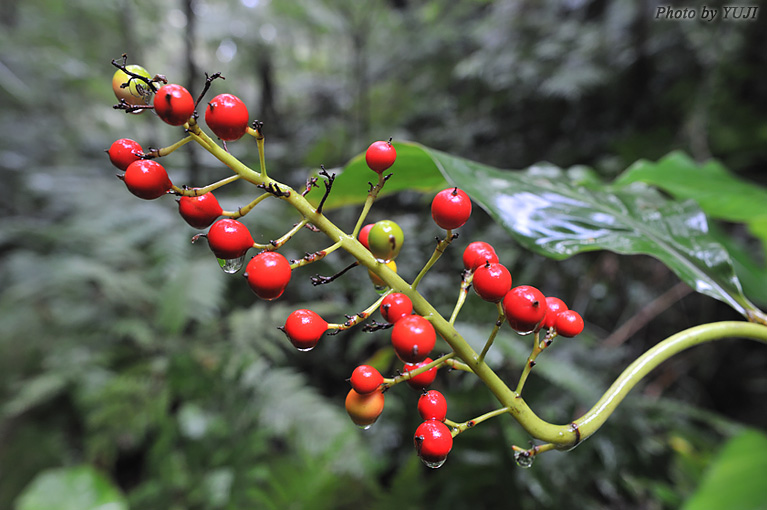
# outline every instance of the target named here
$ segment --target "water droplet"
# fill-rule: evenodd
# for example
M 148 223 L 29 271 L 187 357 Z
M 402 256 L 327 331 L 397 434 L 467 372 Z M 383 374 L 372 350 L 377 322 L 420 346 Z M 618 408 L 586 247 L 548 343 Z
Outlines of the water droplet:
M 519 452 L 515 452 L 514 456 L 516 464 L 520 467 L 526 469 L 532 467 L 534 460 L 534 456 L 527 451 L 523 451 Z
M 446 459 L 446 458 L 439 460 L 434 461 L 421 458 L 422 462 L 428 467 L 434 469 L 436 469 L 440 467 L 445 463 Z
M 240 257 L 232 259 L 218 259 L 220 265 L 223 271 L 228 274 L 233 274 L 238 272 L 244 265 L 245 255 L 240 256 Z
M 356 425 L 362 430 L 367 430 L 371 428 L 373 424 L 371 423 L 372 424 L 362 425 Z
M 312 350 L 315 346 L 313 344 L 313 346 L 301 348 L 296 348 L 298 351 L 303 352 L 307 352 Z

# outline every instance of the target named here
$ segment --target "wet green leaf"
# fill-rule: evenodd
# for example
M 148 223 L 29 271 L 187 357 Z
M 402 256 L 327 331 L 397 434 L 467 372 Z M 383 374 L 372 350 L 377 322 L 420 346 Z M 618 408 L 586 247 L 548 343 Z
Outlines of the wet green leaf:
M 651 186 L 641 182 L 623 182 L 619 185 L 602 184 L 587 167 L 576 167 L 566 170 L 544 162 L 522 171 L 502 170 L 412 143 L 397 143 L 398 159 L 393 168 L 392 187 L 388 192 L 413 188 L 414 183 L 419 182 L 418 190 L 440 189 L 446 183 L 435 176 L 437 170 L 448 183 L 462 188 L 524 247 L 550 258 L 563 259 L 582 252 L 608 250 L 623 254 L 645 254 L 659 259 L 695 290 L 727 303 L 744 316 L 764 318 L 763 314 L 745 297 L 728 252 L 709 232 L 707 216 L 693 200 L 678 201 L 668 198 Z M 333 205 L 357 203 L 365 199 L 358 193 L 356 199 L 346 192 L 351 189 L 349 183 L 369 178 L 361 155 L 348 165 L 337 181 L 345 183 Z M 666 164 L 672 164 L 681 155 L 671 155 Z M 713 165 L 713 173 L 722 170 Z

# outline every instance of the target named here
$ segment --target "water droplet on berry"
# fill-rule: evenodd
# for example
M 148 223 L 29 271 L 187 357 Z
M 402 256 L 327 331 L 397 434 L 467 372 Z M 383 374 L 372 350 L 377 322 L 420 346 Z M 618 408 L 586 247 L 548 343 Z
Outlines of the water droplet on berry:
M 239 256 L 241 257 L 230 259 L 218 259 L 220 265 L 223 271 L 228 274 L 232 274 L 236 273 L 243 267 L 245 259 L 245 255 Z
M 298 351 L 303 352 L 307 352 L 312 350 L 315 346 L 313 345 L 309 347 L 300 348 L 296 348 Z
M 446 458 L 440 459 L 442 460 L 432 461 L 426 460 L 422 458 L 421 457 L 422 462 L 428 467 L 434 469 L 436 469 L 440 467 L 445 463 L 446 459 Z
M 521 452 L 515 452 L 514 456 L 516 464 L 521 468 L 526 469 L 532 467 L 534 461 L 534 457 L 527 451 Z
M 371 423 L 372 424 L 362 425 L 358 425 L 358 429 L 359 428 L 362 430 L 367 430 L 371 428 L 373 424 Z

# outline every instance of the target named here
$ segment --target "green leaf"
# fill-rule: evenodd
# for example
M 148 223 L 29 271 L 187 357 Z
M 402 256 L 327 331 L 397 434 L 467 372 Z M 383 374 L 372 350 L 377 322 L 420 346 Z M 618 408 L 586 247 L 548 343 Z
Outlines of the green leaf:
M 379 197 L 402 191 L 408 191 L 426 192 L 439 190 L 446 185 L 445 180 L 428 154 L 420 146 L 410 143 L 393 143 L 397 153 L 397 159 L 393 166 L 383 174 L 391 173 L 392 177 L 388 179 Z M 334 169 L 333 172 L 337 174 L 332 190 L 324 206 L 325 210 L 339 207 L 364 203 L 371 183 L 375 184 L 378 178 L 377 174 L 368 168 L 365 161 L 364 154 L 360 154 L 349 162 L 343 169 Z M 321 185 L 306 196 L 313 204 L 318 205 L 324 193 L 325 186 Z
M 58 510 L 127 510 L 128 506 L 124 497 L 117 487 L 104 475 L 92 467 L 87 465 L 73 467 L 49 469 L 38 474 L 24 490 L 15 502 L 15 510 L 49 510 L 54 508 Z
M 767 250 L 767 189 L 753 182 L 747 181 L 730 172 L 717 161 L 712 160 L 699 164 L 682 152 L 673 152 L 656 162 L 641 160 L 637 162 L 628 169 L 616 180 L 616 184 L 624 185 L 636 182 L 645 182 L 661 189 L 678 199 L 690 199 L 696 201 L 709 218 L 746 224 L 753 235 L 758 238 Z
M 534 165 L 523 171 L 502 170 L 410 142 L 395 143 L 398 157 L 384 190 L 389 194 L 404 189 L 423 191 L 438 190 L 448 184 L 460 187 L 516 240 L 527 249 L 554 259 L 563 259 L 586 251 L 607 250 L 622 254 L 642 254 L 656 257 L 695 290 L 726 303 L 751 320 L 767 322 L 767 316 L 745 297 L 728 252 L 709 232 L 708 220 L 703 210 L 692 200 L 679 201 L 667 198 L 655 188 L 642 182 L 631 182 L 627 174 L 614 185 L 602 183 L 591 168 L 579 166 L 565 170 L 548 163 Z M 364 156 L 360 155 L 349 163 L 337 179 L 327 204 L 334 207 L 364 202 L 367 182 L 373 174 L 364 164 Z M 655 166 L 667 173 L 678 167 L 689 170 L 695 164 L 681 153 L 673 153 Z M 705 166 L 707 172 L 728 183 L 731 179 L 720 165 L 711 162 Z M 710 206 L 723 214 L 735 214 L 729 203 L 718 202 L 712 197 Z M 638 163 L 633 169 L 651 168 L 650 163 Z M 757 217 L 755 227 L 763 227 L 762 218 Z
M 756 219 L 767 220 L 767 189 L 737 177 L 716 161 L 712 160 L 699 164 L 683 152 L 673 152 L 656 162 L 639 160 L 616 179 L 615 184 L 624 185 L 636 182 L 644 182 L 664 190 L 677 199 L 694 199 L 709 217 L 734 222 L 749 222 Z
M 550 164 L 538 164 L 524 171 L 504 171 L 424 147 L 449 181 L 462 188 L 521 244 L 531 250 L 551 258 L 562 259 L 581 252 L 605 249 L 624 254 L 645 254 L 659 259 L 695 290 L 725 302 L 745 316 L 767 318 L 745 297 L 728 253 L 709 233 L 706 215 L 694 202 L 669 200 L 655 189 L 642 183 L 620 186 L 603 185 L 591 179 L 583 179 L 584 169 L 579 167 L 566 171 Z
M 714 463 L 712 464 L 697 490 L 685 503 L 682 510 L 718 510 L 724 508 L 731 508 L 741 510 L 752 510 L 763 509 L 767 500 L 767 486 L 764 482 L 764 474 L 767 470 L 767 436 L 755 430 L 749 430 L 731 439 L 725 444 Z

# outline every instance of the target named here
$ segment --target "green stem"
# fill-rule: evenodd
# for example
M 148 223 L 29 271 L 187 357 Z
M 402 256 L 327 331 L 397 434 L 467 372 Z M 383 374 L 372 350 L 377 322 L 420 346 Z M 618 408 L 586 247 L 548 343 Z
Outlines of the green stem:
M 354 236 L 345 233 L 311 205 L 303 196 L 287 186 L 250 169 L 210 139 L 197 125 L 190 122 L 189 133 L 199 143 L 243 179 L 266 189 L 280 189 L 279 198 L 287 202 L 329 238 L 377 276 L 389 287 L 408 296 L 413 303 L 415 312 L 429 319 L 437 332 L 452 349 L 451 356 L 456 356 L 480 379 L 496 398 L 532 437 L 562 449 L 574 446 L 595 432 L 607 419 L 630 390 L 648 373 L 668 358 L 690 347 L 710 341 L 733 337 L 752 339 L 767 343 L 767 327 L 758 323 L 732 321 L 707 324 L 683 331 L 659 343 L 629 366 L 590 411 L 568 425 L 557 425 L 546 422 L 536 415 L 519 395 L 510 389 L 506 384 L 471 347 L 455 328 L 414 288 L 384 264 L 379 263 L 375 258 Z M 365 219 L 361 216 L 358 226 Z
M 447 247 L 452 241 L 454 239 L 451 230 L 447 230 L 445 238 L 439 241 L 432 255 L 415 279 L 412 284 L 412 288 L 416 289 L 418 285 L 424 276 L 439 259 L 442 255 Z
M 658 343 L 629 365 L 593 407 L 581 417 L 566 425 L 553 425 L 545 422 L 536 416 L 523 404 L 524 411 L 516 417 L 529 434 L 542 441 L 553 443 L 557 449 L 566 449 L 575 446 L 598 430 L 635 385 L 660 364 L 675 355 L 691 347 L 712 341 L 730 338 L 743 338 L 767 343 L 767 327 L 754 323 L 735 321 L 725 321 L 701 325 L 680 332 Z

